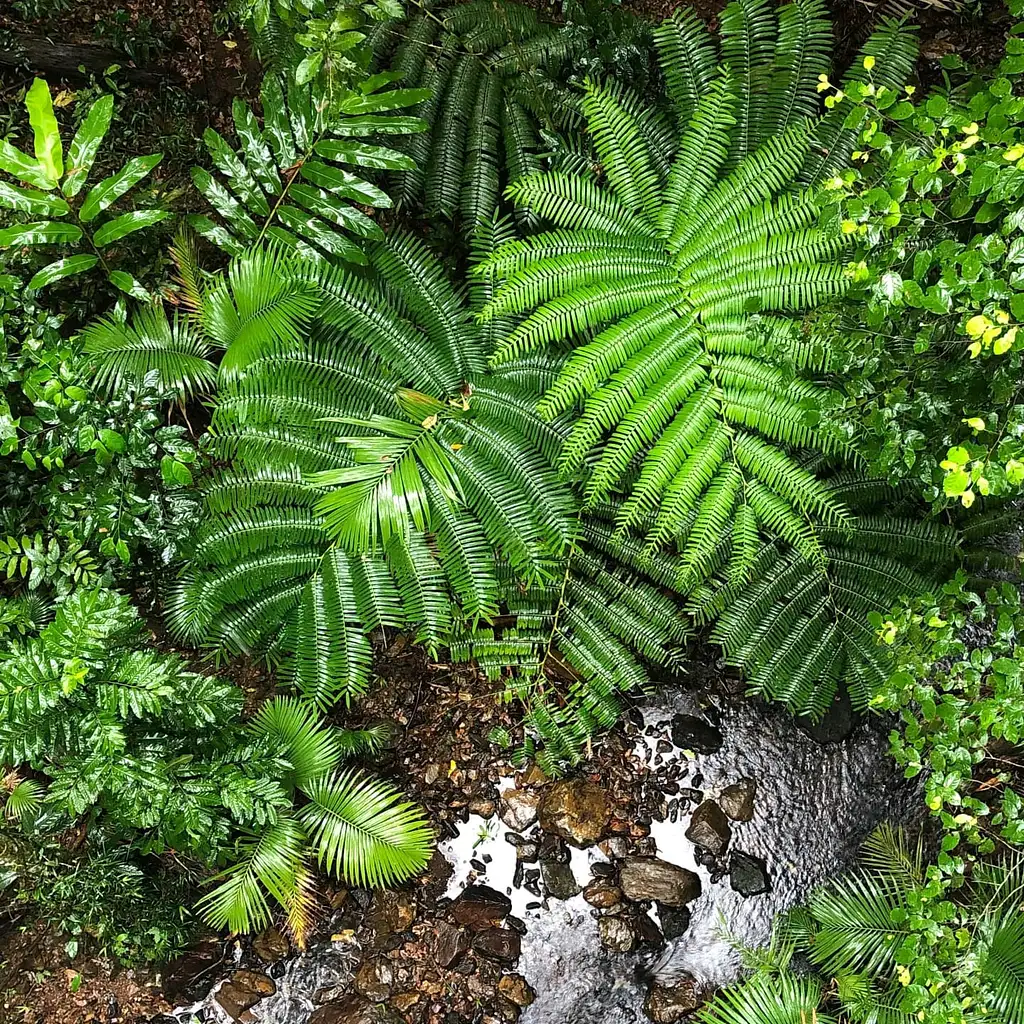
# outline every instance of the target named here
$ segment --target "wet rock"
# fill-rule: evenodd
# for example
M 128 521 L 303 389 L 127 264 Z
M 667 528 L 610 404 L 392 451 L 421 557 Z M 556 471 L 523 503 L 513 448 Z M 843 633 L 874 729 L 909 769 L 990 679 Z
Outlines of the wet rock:
M 519 959 L 521 947 L 521 938 L 518 932 L 507 928 L 489 928 L 476 934 L 473 941 L 473 948 L 482 955 L 501 963 L 512 964 Z
M 522 832 L 536 821 L 541 795 L 539 791 L 517 788 L 510 788 L 503 791 L 500 795 L 499 817 L 505 825 L 517 832 Z
M 620 903 L 624 895 L 620 888 L 609 881 L 603 879 L 592 883 L 583 890 L 583 897 L 590 905 L 600 909 L 608 909 Z
M 429 786 L 433 785 L 444 775 L 444 767 L 436 762 L 427 766 L 424 775 L 424 782 Z
M 722 747 L 723 737 L 720 731 L 704 719 L 692 715 L 678 714 L 671 719 L 671 734 L 673 743 L 678 747 L 707 755 L 715 753 Z
M 500 994 L 518 1007 L 526 1007 L 533 1003 L 536 997 L 533 990 L 523 976 L 515 973 L 505 975 L 499 980 L 498 989 Z
M 591 845 L 600 839 L 611 818 L 612 806 L 607 793 L 598 786 L 580 779 L 558 781 L 545 788 L 538 809 L 538 815 L 541 826 L 544 830 L 560 836 L 578 846 Z
M 354 986 L 357 992 L 373 1003 L 383 1003 L 389 998 L 394 980 L 394 971 L 389 963 L 382 961 L 368 961 L 360 965 L 354 977 Z
M 531 863 L 537 860 L 539 853 L 539 848 L 538 844 L 531 842 L 525 842 L 517 845 L 517 860 L 526 863 Z
M 622 859 L 628 856 L 631 849 L 631 845 L 629 839 L 623 836 L 614 836 L 602 841 L 599 845 L 599 849 L 608 857 L 612 859 Z
M 652 986 L 644 1003 L 644 1011 L 649 1018 L 659 1024 L 674 1024 L 692 1012 L 697 1007 L 698 1003 L 693 983 L 671 988 L 656 985 Z
M 697 898 L 701 891 L 700 879 L 695 873 L 654 857 L 630 857 L 623 862 L 620 872 L 620 885 L 627 898 L 634 900 L 654 900 L 672 906 L 681 906 Z
M 727 818 L 719 805 L 712 801 L 704 801 L 694 813 L 685 834 L 688 839 L 716 857 L 725 851 L 731 837 L 731 828 Z
M 340 1001 L 327 1004 L 316 1009 L 308 1019 L 307 1024 L 389 1024 L 401 1020 L 385 1007 L 375 1004 L 356 994 L 350 994 Z
M 521 786 L 533 787 L 546 785 L 550 780 L 549 778 L 538 765 L 533 764 L 528 770 L 519 777 L 518 781 Z
M 389 1001 L 389 1005 L 401 1012 L 404 1012 L 419 1002 L 422 998 L 420 992 L 404 992 L 393 996 Z
M 582 891 L 582 887 L 577 881 L 569 864 L 556 860 L 541 860 L 541 876 L 548 896 L 560 900 L 565 900 L 577 895 Z
M 253 950 L 260 959 L 267 963 L 275 963 L 285 957 L 289 951 L 289 942 L 276 927 L 269 927 L 258 935 L 253 942 Z
M 457 964 L 469 947 L 469 939 L 465 931 L 442 921 L 437 927 L 431 946 L 431 950 L 436 963 L 443 968 L 449 968 Z
M 496 808 L 495 801 L 479 796 L 471 799 L 468 805 L 468 810 L 472 813 L 485 818 L 490 818 L 494 816 Z
M 683 935 L 689 926 L 690 912 L 686 907 L 673 907 L 663 903 L 658 903 L 658 916 L 661 923 L 661 928 L 664 938 L 670 941 Z
M 511 900 L 505 895 L 486 885 L 471 885 L 464 890 L 451 906 L 453 918 L 460 924 L 465 925 L 474 930 L 480 930 L 499 924 L 512 910 Z
M 227 982 L 222 985 L 216 995 L 215 1000 L 233 1020 L 240 1021 L 251 1019 L 245 1015 L 248 1010 L 265 997 L 276 993 L 276 983 L 265 974 L 249 970 L 240 970 L 233 973 Z
M 734 821 L 747 822 L 752 820 L 754 811 L 754 801 L 756 793 L 756 781 L 750 778 L 744 778 L 737 783 L 726 787 L 719 796 L 718 803 L 726 815 Z
M 731 888 L 746 897 L 750 897 L 771 891 L 771 885 L 764 861 L 751 855 L 737 851 L 733 851 L 730 856 L 729 868 Z
M 856 716 L 847 693 L 841 691 L 835 698 L 828 711 L 820 721 L 814 722 L 807 718 L 799 718 L 795 720 L 801 729 L 816 742 L 821 745 L 838 744 L 850 736 L 856 724 Z
M 640 937 L 633 921 L 623 916 L 605 916 L 598 919 L 598 929 L 601 943 L 606 949 L 617 952 L 631 952 L 636 946 Z
M 367 926 L 372 929 L 374 935 L 373 948 L 378 949 L 383 947 L 391 936 L 408 931 L 416 917 L 416 905 L 412 894 L 396 891 L 386 891 L 375 894 L 366 921 Z

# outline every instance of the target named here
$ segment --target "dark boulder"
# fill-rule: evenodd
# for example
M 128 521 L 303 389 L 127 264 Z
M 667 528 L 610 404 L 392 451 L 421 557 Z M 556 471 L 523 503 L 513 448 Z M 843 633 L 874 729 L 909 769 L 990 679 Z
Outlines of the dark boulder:
M 467 926 L 474 930 L 480 930 L 499 924 L 512 910 L 511 900 L 505 895 L 486 885 L 469 885 L 457 898 L 451 906 L 452 915 L 457 923 Z
M 620 888 L 630 900 L 653 900 L 673 906 L 681 906 L 697 898 L 701 891 L 700 879 L 695 873 L 654 857 L 629 857 L 622 864 L 620 872 Z
M 745 897 L 749 897 L 769 892 L 771 888 L 770 881 L 764 861 L 751 855 L 734 850 L 730 855 L 729 870 L 731 887 Z
M 727 816 L 734 821 L 746 822 L 752 820 L 754 811 L 754 801 L 756 793 L 756 781 L 750 778 L 743 778 L 739 782 L 724 788 L 718 799 L 719 805 Z
M 731 828 L 725 814 L 716 802 L 704 801 L 694 813 L 685 834 L 689 840 L 714 856 L 718 856 L 724 852 L 731 837 Z
M 703 718 L 678 713 L 671 719 L 671 736 L 675 746 L 702 754 L 712 754 L 718 751 L 723 743 L 722 733 Z

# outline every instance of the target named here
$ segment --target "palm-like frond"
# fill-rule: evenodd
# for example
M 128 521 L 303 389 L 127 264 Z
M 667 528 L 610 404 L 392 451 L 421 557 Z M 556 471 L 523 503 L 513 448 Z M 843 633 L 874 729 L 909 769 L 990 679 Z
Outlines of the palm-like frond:
M 157 307 L 143 306 L 136 311 L 130 321 L 124 316 L 110 315 L 92 320 L 82 334 L 84 350 L 91 357 L 95 368 L 94 381 L 98 387 L 110 393 L 121 393 L 131 382 L 140 383 L 150 374 L 155 374 L 160 392 L 173 393 L 179 401 L 186 401 L 195 395 L 209 390 L 215 378 L 215 370 L 209 359 L 211 345 L 187 319 L 175 313 L 170 319 Z
M 271 741 L 273 749 L 279 750 L 291 765 L 290 782 L 292 786 L 300 788 L 333 771 L 341 758 L 341 737 L 336 730 L 324 726 L 315 710 L 307 703 L 296 698 L 278 696 L 264 703 L 248 725 L 257 736 L 265 737 Z
M 311 802 L 300 811 L 300 820 L 308 831 L 320 865 L 356 886 L 383 887 L 404 880 L 424 868 L 431 854 L 432 834 L 419 808 L 402 800 L 401 795 L 385 782 L 349 770 L 337 775 L 319 778 L 303 787 Z
M 816 978 L 756 973 L 744 981 L 719 991 L 712 1000 L 701 1009 L 697 1018 L 709 1024 L 810 1024 L 813 1020 L 819 1024 L 833 1024 L 833 1018 L 817 1010 L 823 998 L 821 984 Z

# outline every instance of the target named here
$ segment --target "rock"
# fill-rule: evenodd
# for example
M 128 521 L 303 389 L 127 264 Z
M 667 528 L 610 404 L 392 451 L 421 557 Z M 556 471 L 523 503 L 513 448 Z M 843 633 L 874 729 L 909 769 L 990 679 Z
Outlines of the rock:
M 522 832 L 536 821 L 541 794 L 537 791 L 517 788 L 508 788 L 500 794 L 499 816 L 503 823 L 516 832 Z
M 523 842 L 516 847 L 517 855 L 517 860 L 527 863 L 531 863 L 537 860 L 539 853 L 539 848 L 538 844 L 531 842 Z
M 629 855 L 631 848 L 630 840 L 623 836 L 613 836 L 603 841 L 599 844 L 599 848 L 605 855 L 611 859 L 623 859 Z
M 235 1022 L 241 1020 L 243 1014 L 260 1001 L 261 997 L 258 993 L 227 980 L 215 994 L 214 999 Z
M 549 778 L 538 765 L 533 764 L 528 770 L 519 777 L 518 781 L 521 786 L 533 787 L 546 785 L 550 780 Z
M 390 1024 L 401 1020 L 385 1008 L 353 993 L 340 1000 L 317 1008 L 308 1019 L 306 1024 Z
M 426 785 L 431 786 L 435 784 L 442 776 L 444 772 L 443 765 L 432 763 L 425 768 L 424 781 Z
M 845 740 L 852 732 L 856 724 L 856 717 L 848 694 L 842 690 L 836 697 L 821 721 L 815 722 L 807 718 L 797 718 L 796 722 L 801 729 L 816 742 L 822 745 L 836 744 Z
M 374 1003 L 381 1003 L 386 1001 L 391 994 L 391 989 L 394 979 L 394 971 L 390 964 L 384 961 L 367 961 L 360 965 L 355 975 L 353 984 L 356 990 L 367 999 Z
M 719 805 L 707 799 L 697 808 L 685 833 L 689 840 L 715 856 L 724 852 L 731 837 L 731 829 L 728 820 Z
M 260 972 L 247 969 L 234 971 L 229 980 L 234 984 L 247 989 L 255 993 L 261 998 L 275 994 L 277 989 L 275 982 L 267 975 Z
M 468 807 L 469 812 L 485 818 L 490 818 L 494 816 L 496 808 L 495 801 L 479 796 L 474 798 L 469 802 Z
M 526 980 L 522 975 L 513 973 L 505 975 L 500 979 L 498 986 L 498 992 L 512 1003 L 519 1007 L 526 1007 L 533 1003 L 536 997 L 534 992 Z
M 260 959 L 267 963 L 274 963 L 286 956 L 289 951 L 289 942 L 276 927 L 269 927 L 259 934 L 253 941 L 253 950 Z
M 411 927 L 416 917 L 416 904 L 412 894 L 393 890 L 376 893 L 365 921 L 366 925 L 373 930 L 373 940 L 370 946 L 376 950 L 384 948 L 392 936 L 405 932 Z
M 750 897 L 771 891 L 771 885 L 764 861 L 751 855 L 737 851 L 733 851 L 730 856 L 729 866 L 730 880 L 731 887 L 745 897 Z
M 686 907 L 673 907 L 663 903 L 658 903 L 658 916 L 661 923 L 661 928 L 664 938 L 670 941 L 683 935 L 689 926 L 690 912 Z
M 545 788 L 538 809 L 538 817 L 542 828 L 546 831 L 556 834 L 578 846 L 591 845 L 600 839 L 611 818 L 612 806 L 608 795 L 598 786 L 581 779 L 558 781 Z
M 728 786 L 723 790 L 718 799 L 718 804 L 727 816 L 735 821 L 746 822 L 752 820 L 754 811 L 754 801 L 756 793 L 756 781 L 750 778 L 743 778 L 738 783 Z
M 389 1005 L 393 1007 L 398 1011 L 403 1012 L 420 1002 L 421 996 L 420 992 L 411 991 L 397 994 L 389 1000 Z
M 486 885 L 469 885 L 459 896 L 452 905 L 451 911 L 454 918 L 459 924 L 465 925 L 474 930 L 480 930 L 499 924 L 512 910 L 511 900 L 505 895 Z
M 682 1019 L 696 1009 L 698 1002 L 693 983 L 669 988 L 658 985 L 652 985 L 644 1004 L 644 1011 L 649 1018 L 659 1024 L 672 1024 Z
M 633 922 L 624 916 L 605 916 L 598 919 L 598 929 L 602 945 L 607 949 L 617 952 L 630 952 L 636 947 L 639 936 Z
M 702 890 L 699 877 L 692 872 L 657 858 L 629 857 L 623 862 L 620 872 L 620 887 L 627 897 L 633 900 L 654 900 L 672 906 L 681 906 L 697 898 Z
M 438 925 L 431 944 L 431 950 L 436 963 L 443 968 L 448 968 L 454 966 L 469 948 L 469 939 L 465 931 L 450 924 L 443 922 Z
M 569 864 L 554 860 L 541 860 L 540 864 L 543 883 L 548 896 L 560 900 L 565 900 L 577 895 L 582 891 L 582 887 L 577 881 Z
M 616 905 L 623 899 L 623 893 L 620 888 L 607 880 L 602 879 L 591 883 L 583 891 L 583 897 L 591 905 L 599 909 L 607 909 Z
M 521 944 L 521 938 L 518 932 L 505 928 L 489 928 L 476 934 L 473 941 L 473 947 L 476 951 L 489 958 L 502 963 L 512 964 L 519 959 Z
M 692 715 L 678 714 L 671 719 L 671 736 L 675 746 L 702 754 L 711 754 L 717 752 L 723 744 L 723 737 L 720 731 L 704 719 Z

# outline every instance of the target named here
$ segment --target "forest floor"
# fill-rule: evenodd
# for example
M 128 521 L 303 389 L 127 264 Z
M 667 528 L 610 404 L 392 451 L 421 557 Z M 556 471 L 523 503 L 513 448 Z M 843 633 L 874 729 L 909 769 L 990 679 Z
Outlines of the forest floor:
M 248 94 L 257 78 L 241 37 L 217 16 L 221 5 L 212 0 L 17 0 L 0 4 L 0 51 L 10 52 L 27 38 L 97 47 L 97 60 L 118 58 L 127 68 L 150 69 L 166 80 L 166 87 L 138 86 L 119 71 L 127 123 L 120 142 L 125 154 L 163 150 L 182 175 L 199 159 L 199 138 L 205 125 L 224 126 L 233 95 Z M 378 768 L 427 807 L 442 839 L 471 812 L 486 817 L 498 807 L 498 781 L 510 775 L 507 753 L 488 739 L 496 725 L 516 734 L 515 716 L 492 686 L 463 668 L 429 663 L 420 650 L 398 639 L 383 652 L 379 667 L 381 684 L 355 713 L 367 721 L 386 719 L 399 724 Z M 70 959 L 61 939 L 47 931 L 0 920 L 0 1024 L 138 1024 L 198 995 L 233 954 L 233 942 L 209 940 L 166 970 L 126 970 L 84 954 Z M 385 999 L 394 1020 L 430 1022 L 479 1020 L 481 1004 L 495 1020 L 513 1020 L 526 993 L 502 980 L 502 963 L 491 952 L 463 951 L 458 971 L 438 967 L 437 935 L 445 934 L 444 865 L 436 861 L 422 884 L 386 898 L 323 888 L 324 922 L 348 918 L 349 929 L 390 971 Z M 921 77 L 925 82 L 942 80 L 938 60 L 953 50 L 969 61 L 987 62 L 1002 53 L 1003 4 L 993 1 L 986 18 L 923 4 Z M 629 844 L 643 844 L 653 797 L 628 755 L 631 745 L 621 728 L 604 741 L 580 773 L 583 779 L 599 780 L 613 802 L 608 829 Z M 857 0 L 835 0 L 831 5 L 840 32 L 837 63 L 863 40 L 879 5 Z M 3 107 L 38 72 L 56 82 L 62 74 L 59 52 L 40 65 L 0 73 L 0 135 L 6 128 Z M 676 0 L 624 0 L 623 6 L 654 19 L 678 7 Z M 264 675 L 242 668 L 240 679 L 255 705 L 268 688 Z M 698 13 L 713 23 L 725 0 L 693 0 Z M 70 88 L 83 88 L 83 79 L 72 63 L 64 68 Z M 271 965 L 246 943 L 244 958 Z M 535 774 L 517 780 L 526 788 L 544 780 Z M 362 979 L 365 989 L 382 983 L 379 973 Z

